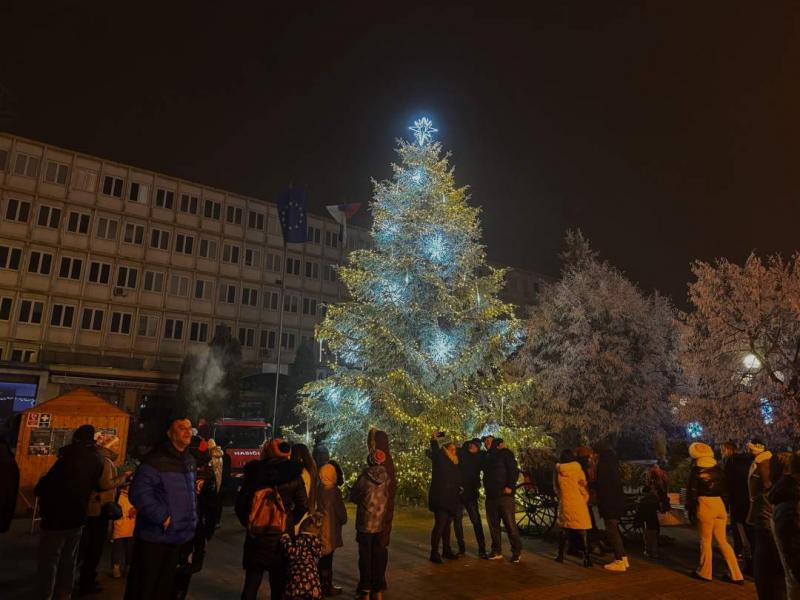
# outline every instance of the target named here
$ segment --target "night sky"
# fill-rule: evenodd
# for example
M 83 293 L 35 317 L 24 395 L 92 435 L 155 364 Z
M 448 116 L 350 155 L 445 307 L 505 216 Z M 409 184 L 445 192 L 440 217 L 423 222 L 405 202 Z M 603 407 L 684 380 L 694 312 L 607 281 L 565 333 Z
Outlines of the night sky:
M 691 260 L 723 256 L 741 262 L 750 251 L 791 254 L 798 246 L 800 170 L 800 5 L 789 2 L 569 2 L 553 0 L 522 9 L 495 3 L 307 3 L 248 2 L 229 3 L 179 2 L 6 2 L 0 12 L 4 38 L 0 55 L 0 129 L 84 152 L 270 200 L 291 180 L 308 185 L 312 210 L 322 213 L 324 204 L 369 200 L 372 178 L 388 178 L 395 140 L 418 115 L 433 117 L 444 147 L 452 152 L 458 183 L 471 185 L 473 203 L 482 205 L 485 239 L 490 259 L 555 275 L 559 269 L 557 256 L 566 227 L 581 227 L 600 253 L 646 289 L 657 288 L 683 305 Z M 355 222 L 369 224 L 366 212 Z

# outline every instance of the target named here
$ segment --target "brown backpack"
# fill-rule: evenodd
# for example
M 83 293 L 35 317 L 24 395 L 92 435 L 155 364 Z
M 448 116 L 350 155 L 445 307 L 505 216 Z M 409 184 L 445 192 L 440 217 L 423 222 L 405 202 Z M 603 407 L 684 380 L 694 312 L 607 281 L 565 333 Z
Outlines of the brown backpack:
M 254 491 L 248 521 L 248 534 L 252 535 L 281 534 L 285 532 L 287 524 L 288 516 L 281 497 L 276 488 L 268 487 Z

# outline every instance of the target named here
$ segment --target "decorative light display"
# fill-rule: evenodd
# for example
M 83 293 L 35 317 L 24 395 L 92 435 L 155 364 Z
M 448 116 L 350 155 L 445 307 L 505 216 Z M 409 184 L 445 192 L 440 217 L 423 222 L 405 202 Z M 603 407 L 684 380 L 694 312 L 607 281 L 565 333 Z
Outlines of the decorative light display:
M 760 409 L 764 424 L 769 425 L 774 422 L 774 409 L 768 398 L 762 398 L 760 402 Z
M 411 128 L 417 143 L 401 142 L 393 179 L 376 183 L 372 204 L 374 248 L 351 253 L 348 264 L 339 269 L 339 279 L 348 289 L 350 301 L 330 306 L 316 332 L 337 359 L 330 376 L 305 386 L 302 409 L 314 427 L 334 434 L 327 439 L 333 453 L 354 471 L 364 459 L 366 433 L 372 425 L 389 432 L 402 495 L 408 499 L 421 499 L 428 482 L 430 463 L 423 452 L 432 430 L 446 430 L 452 439 L 473 438 L 487 422 L 493 397 L 513 397 L 514 387 L 499 377 L 499 367 L 520 344 L 525 331 L 514 316 L 512 307 L 496 297 L 504 282 L 503 272 L 485 265 L 477 208 L 467 205 L 465 187 L 456 186 L 453 170 L 432 137 L 436 130 L 429 119 L 419 119 Z
M 694 421 L 687 424 L 686 428 L 687 434 L 690 438 L 695 439 L 701 438 L 703 434 L 703 427 L 698 421 Z

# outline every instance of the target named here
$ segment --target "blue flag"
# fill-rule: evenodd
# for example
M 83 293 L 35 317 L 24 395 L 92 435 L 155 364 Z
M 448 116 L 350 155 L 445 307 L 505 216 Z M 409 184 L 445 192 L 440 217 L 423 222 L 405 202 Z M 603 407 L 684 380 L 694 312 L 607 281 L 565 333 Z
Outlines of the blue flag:
M 305 189 L 298 187 L 290 187 L 280 195 L 277 202 L 278 213 L 285 243 L 304 243 L 307 239 L 307 220 L 306 209 L 307 199 Z

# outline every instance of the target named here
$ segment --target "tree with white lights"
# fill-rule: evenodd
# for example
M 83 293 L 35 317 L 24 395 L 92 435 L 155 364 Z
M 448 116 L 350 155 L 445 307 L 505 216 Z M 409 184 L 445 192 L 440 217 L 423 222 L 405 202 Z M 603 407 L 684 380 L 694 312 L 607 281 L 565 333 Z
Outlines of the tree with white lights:
M 431 141 L 436 130 L 428 119 L 420 119 L 413 126 L 414 142 L 398 141 L 399 164 L 393 165 L 393 179 L 375 183 L 372 203 L 374 249 L 354 251 L 338 275 L 349 291 L 350 301 L 330 306 L 317 334 L 336 358 L 331 377 L 306 385 L 303 409 L 312 421 L 312 428 L 326 428 L 334 456 L 355 464 L 363 462 L 367 430 L 372 426 L 388 431 L 391 437 L 401 496 L 418 497 L 427 484 L 429 465 L 424 453 L 432 431 L 444 430 L 449 438 L 462 439 L 473 436 L 486 424 L 503 394 L 511 394 L 498 369 L 520 343 L 522 331 L 511 306 L 496 298 L 504 280 L 504 271 L 487 267 L 478 216 L 480 209 L 468 205 L 466 188 L 456 187 L 453 170 L 439 143 Z
M 800 412 L 800 253 L 787 262 L 777 256 L 763 260 L 752 254 L 741 267 L 722 258 L 713 264 L 697 261 L 691 268 L 696 279 L 689 287 L 689 298 L 694 310 L 687 316 L 682 363 L 688 386 L 686 393 L 676 396 L 676 407 L 683 422 L 689 423 L 690 435 L 718 441 L 735 440 L 740 442 L 753 435 L 763 437 L 772 443 L 797 441 Z
M 527 339 L 515 362 L 515 368 L 535 381 L 535 391 L 528 405 L 528 420 L 542 424 L 567 444 L 586 443 L 621 434 L 654 439 L 670 421 L 670 396 L 679 374 L 677 357 L 678 335 L 673 309 L 668 300 L 658 295 L 645 295 L 619 271 L 597 257 L 579 231 L 567 233 L 567 249 L 562 255 L 564 266 L 560 279 L 554 283 L 545 285 L 529 317 Z

